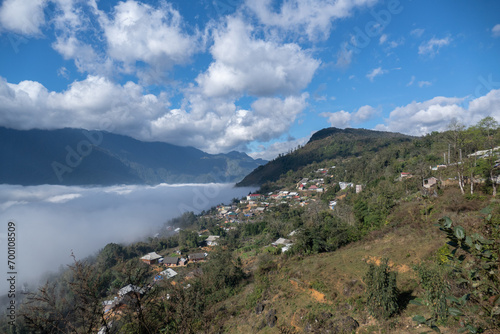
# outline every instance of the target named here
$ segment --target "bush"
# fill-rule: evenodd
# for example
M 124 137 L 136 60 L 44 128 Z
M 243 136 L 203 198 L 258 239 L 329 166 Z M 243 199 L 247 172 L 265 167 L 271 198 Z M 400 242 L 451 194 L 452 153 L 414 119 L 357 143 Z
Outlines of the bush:
M 425 297 L 423 301 L 418 299 L 415 301 L 428 306 L 432 313 L 432 319 L 435 321 L 439 321 L 444 322 L 448 316 L 448 309 L 446 297 L 446 293 L 450 289 L 444 278 L 444 276 L 439 269 L 435 265 L 423 264 L 413 266 L 420 280 L 420 284 L 425 291 Z
M 388 264 L 388 259 L 384 259 L 380 265 L 371 264 L 364 279 L 366 284 L 367 302 L 368 311 L 374 316 L 379 319 L 386 319 L 398 312 L 399 308 L 398 303 L 398 297 L 399 293 L 396 284 L 396 273 L 390 271 Z

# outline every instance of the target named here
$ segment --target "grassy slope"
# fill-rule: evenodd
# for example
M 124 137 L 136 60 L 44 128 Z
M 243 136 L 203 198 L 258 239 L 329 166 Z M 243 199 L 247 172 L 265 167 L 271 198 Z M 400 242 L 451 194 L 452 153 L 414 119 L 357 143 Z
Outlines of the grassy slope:
M 350 315 L 360 323 L 357 333 L 420 333 L 426 329 L 418 326 L 412 319 L 413 315 L 429 313 L 425 307 L 408 304 L 409 300 L 415 297 L 421 292 L 412 266 L 424 260 L 435 259 L 437 250 L 446 243 L 444 236 L 434 225 L 439 218 L 446 215 L 465 226 L 472 226 L 478 222 L 478 210 L 487 205 L 487 201 L 470 201 L 458 196 L 457 189 L 447 189 L 441 197 L 434 199 L 429 204 L 420 199 L 409 203 L 401 203 L 389 218 L 387 226 L 380 231 L 374 231 L 361 241 L 351 244 L 332 253 L 326 253 L 304 257 L 288 257 L 281 255 L 276 257 L 277 268 L 268 274 L 270 285 L 262 295 L 262 300 L 265 305 L 264 313 L 257 315 L 254 308 L 253 297 L 257 285 L 255 281 L 245 287 L 242 292 L 223 303 L 228 316 L 220 319 L 227 333 L 280 333 L 287 329 L 290 333 L 303 332 L 307 317 L 329 312 L 335 315 Z M 403 293 L 403 309 L 402 313 L 386 322 L 377 322 L 365 311 L 363 277 L 367 271 L 369 262 L 377 262 L 384 258 L 389 258 L 393 269 L 398 272 L 398 287 Z M 277 309 L 278 325 L 272 329 L 267 326 L 260 328 L 267 312 L 272 309 Z M 428 217 L 422 215 L 424 205 L 432 205 L 436 208 L 435 214 Z M 248 270 L 256 268 L 257 257 L 249 257 L 245 262 Z M 458 213 L 449 207 L 462 207 L 463 212 Z M 455 329 L 441 328 L 444 333 L 453 333 Z

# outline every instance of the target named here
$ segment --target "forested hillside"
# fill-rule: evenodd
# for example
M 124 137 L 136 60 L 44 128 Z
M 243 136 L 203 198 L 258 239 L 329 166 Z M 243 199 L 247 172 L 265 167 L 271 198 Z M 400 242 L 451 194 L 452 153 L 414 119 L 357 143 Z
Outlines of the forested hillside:
M 318 132 L 307 145 L 268 164 L 279 168 L 264 167 L 266 182 L 258 192 L 197 214 L 187 213 L 166 223 L 159 233 L 141 242 L 127 245 L 109 244 L 94 257 L 75 261 L 71 268 L 53 276 L 40 290 L 31 289 L 19 311 L 17 332 L 4 323 L 0 330 L 8 333 L 55 332 L 100 333 L 318 333 L 497 333 L 500 326 L 500 205 L 497 195 L 500 129 L 491 117 L 468 128 L 454 122 L 448 131 L 417 138 L 390 134 L 331 129 Z M 163 258 L 162 263 L 150 262 L 152 252 Z M 282 171 L 285 162 L 296 167 Z M 280 170 L 279 178 L 266 178 Z
M 410 142 L 412 137 L 396 133 L 384 132 L 360 129 L 345 129 L 329 128 L 321 130 L 314 134 L 306 145 L 286 155 L 282 155 L 266 164 L 259 167 L 237 184 L 239 186 L 261 185 L 267 182 L 272 182 L 277 180 L 284 174 L 291 171 L 295 171 L 314 162 L 319 163 L 331 159 L 339 158 L 356 157 L 363 155 L 370 152 L 375 153 L 388 146 L 395 146 L 401 143 Z

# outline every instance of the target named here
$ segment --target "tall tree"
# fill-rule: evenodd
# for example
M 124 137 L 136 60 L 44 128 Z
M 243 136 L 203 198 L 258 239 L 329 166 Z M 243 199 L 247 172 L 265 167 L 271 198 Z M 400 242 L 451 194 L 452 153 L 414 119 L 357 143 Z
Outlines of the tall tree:
M 490 151 L 486 155 L 486 168 L 485 172 L 487 173 L 488 177 L 491 182 L 493 191 L 492 190 L 493 196 L 496 196 L 497 188 L 495 173 L 495 163 L 497 159 L 494 149 L 498 141 L 498 132 L 499 124 L 493 117 L 489 116 L 482 119 L 477 125 L 482 132 L 485 136 L 485 140 L 484 144 L 485 148 Z

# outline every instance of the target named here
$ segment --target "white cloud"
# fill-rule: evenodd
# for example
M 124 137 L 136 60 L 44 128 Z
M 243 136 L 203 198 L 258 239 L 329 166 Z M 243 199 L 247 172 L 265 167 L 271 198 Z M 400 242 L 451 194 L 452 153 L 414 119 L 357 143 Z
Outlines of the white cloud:
M 495 37 L 500 37 L 500 24 L 496 24 L 492 29 L 492 36 Z
M 384 34 L 380 36 L 379 43 L 380 45 L 384 44 L 387 40 L 388 38 L 387 34 Z
M 248 153 L 248 155 L 255 159 L 262 158 L 260 159 L 271 160 L 275 158 L 280 154 L 288 153 L 291 149 L 292 150 L 296 149 L 299 145 L 302 146 L 306 144 L 310 140 L 311 135 L 303 138 L 289 140 L 282 142 L 277 142 L 272 144 L 268 146 L 260 145 L 259 150 L 254 152 Z
M 386 73 L 389 71 L 383 69 L 380 67 L 378 67 L 369 72 L 366 76 L 369 80 L 373 82 L 375 77 Z
M 47 3 L 47 0 L 5 0 L 0 7 L 0 27 L 6 30 L 25 35 L 41 35 L 40 27 L 45 24 L 45 18 L 43 10 Z
M 374 116 L 377 112 L 377 110 L 369 105 L 367 105 L 360 107 L 353 115 L 353 121 L 356 123 L 360 123 L 368 120 Z
M 433 38 L 428 41 L 423 43 L 419 46 L 419 51 L 417 52 L 421 55 L 427 55 L 431 57 L 438 53 L 441 48 L 441 47 L 446 46 L 450 44 L 452 40 L 450 37 L 446 37 L 441 39 Z
M 424 29 L 418 28 L 413 30 L 409 33 L 413 36 L 418 38 L 422 36 L 425 31 Z
M 172 110 L 151 123 L 151 135 L 158 140 L 177 143 L 180 139 L 184 145 L 191 145 L 212 152 L 226 151 L 237 147 L 241 147 L 254 140 L 265 142 L 277 137 L 286 132 L 293 123 L 298 115 L 305 109 L 308 94 L 304 93 L 300 96 L 290 96 L 283 99 L 266 97 L 260 98 L 252 103 L 250 110 L 240 109 L 233 103 L 218 99 L 208 99 L 202 96 L 191 97 L 190 112 L 182 109 Z
M 163 2 L 156 7 L 132 0 L 117 3 L 109 13 L 99 9 L 96 2 L 83 3 L 70 0 L 57 0 L 58 10 L 53 20 L 56 33 L 56 41 L 51 46 L 66 59 L 72 59 L 80 72 L 95 75 L 111 77 L 119 73 L 133 74 L 139 78 L 141 83 L 146 85 L 159 84 L 171 81 L 168 71 L 175 65 L 188 63 L 192 55 L 201 49 L 200 34 L 196 30 L 192 35 L 186 32 L 184 21 L 179 12 L 172 7 L 168 2 Z
M 379 0 L 339 0 L 335 1 L 325 0 L 286 0 L 282 2 L 279 9 L 275 11 L 271 0 L 247 0 L 246 4 L 257 16 L 260 21 L 267 26 L 280 28 L 285 30 L 307 35 L 309 39 L 314 41 L 328 38 L 332 27 L 332 22 L 337 19 L 351 16 L 355 8 L 372 6 Z
M 241 147 L 254 140 L 267 141 L 277 137 L 286 132 L 299 114 L 306 108 L 308 95 L 290 96 L 283 98 L 263 97 L 254 101 L 248 110 L 237 107 L 234 102 L 218 98 L 209 99 L 199 94 L 191 94 L 185 108 L 169 110 L 169 102 L 165 94 L 154 95 L 145 93 L 142 87 L 132 82 L 120 86 L 103 77 L 89 76 L 84 80 L 73 82 L 67 90 L 62 92 L 51 92 L 38 82 L 23 81 L 18 84 L 12 84 L 0 79 L 0 125 L 19 129 L 29 129 L 34 128 L 51 129 L 67 127 L 108 130 L 117 133 L 131 136 L 141 140 L 158 140 L 180 145 L 191 145 L 213 153 Z
M 245 93 L 258 96 L 270 96 L 276 94 L 297 94 L 309 84 L 320 62 L 306 53 L 296 44 L 279 44 L 272 41 L 266 41 L 252 37 L 252 27 L 246 24 L 239 18 L 228 18 L 226 26 L 220 28 L 214 32 L 214 44 L 210 50 L 214 60 L 205 73 L 199 75 L 196 80 L 204 95 L 210 97 L 233 96 L 240 96 Z
M 467 125 L 473 125 L 486 116 L 491 116 L 500 121 L 500 90 L 491 90 L 488 94 L 474 99 L 470 101 L 468 107 L 465 106 L 465 98 L 456 98 L 438 97 L 422 102 L 413 102 L 405 106 L 398 107 L 391 112 L 389 117 L 384 124 L 377 125 L 376 129 L 381 130 L 399 132 L 414 135 L 422 135 L 435 131 L 444 131 L 452 120 L 455 119 L 461 123 Z
M 106 39 L 108 56 L 113 59 L 122 63 L 124 72 L 136 72 L 136 62 L 145 62 L 151 66 L 152 71 L 164 71 L 169 69 L 175 64 L 185 64 L 199 48 L 197 37 L 190 35 L 183 30 L 183 20 L 178 11 L 173 8 L 171 4 L 164 2 L 157 9 L 149 5 L 131 0 L 117 4 L 110 18 L 101 12 L 100 21 L 104 31 L 104 35 Z M 138 74 L 147 76 L 152 74 L 147 72 Z
M 419 80 L 418 85 L 420 88 L 427 86 L 431 86 L 432 84 L 431 82 L 427 81 L 420 81 Z
M 346 111 L 342 110 L 341 111 L 335 112 L 326 112 L 318 114 L 322 117 L 328 118 L 328 121 L 332 127 L 343 128 L 349 127 L 352 119 L 352 114 Z
M 122 86 L 113 83 L 106 78 L 94 76 L 88 76 L 85 80 L 73 82 L 66 91 L 60 92 L 49 91 L 40 83 L 32 81 L 23 81 L 18 84 L 11 84 L 2 79 L 0 81 L 0 124 L 18 129 L 42 128 L 47 129 L 70 127 L 93 129 L 101 129 L 104 120 L 112 122 L 114 127 L 121 133 L 129 133 L 138 136 L 145 121 L 158 116 L 163 112 L 168 103 L 164 95 L 155 96 L 143 93 L 143 88 L 135 83 L 129 82 Z
M 0 185 L 0 220 L 4 222 L 15 221 L 21 238 L 16 256 L 19 274 L 17 283 L 19 288 L 27 281 L 33 285 L 48 271 L 57 271 L 59 266 L 72 263 L 70 255 L 73 250 L 78 260 L 93 254 L 110 242 L 127 244 L 157 233 L 166 221 L 179 215 L 189 209 L 198 213 L 222 202 L 230 202 L 231 198 L 243 196 L 256 189 L 250 188 L 237 188 L 230 184 L 210 184 L 172 185 L 162 184 L 154 187 L 144 186 L 89 187 L 68 187 L 48 185 L 24 187 L 15 185 Z M 8 291 L 7 281 L 3 278 L 0 283 L 0 291 Z M 0 233 L 0 245 L 6 245 L 7 233 Z
M 352 126 L 352 124 L 358 124 L 368 120 L 378 113 L 378 110 L 368 105 L 360 107 L 357 111 L 351 113 L 346 111 L 342 110 L 338 112 L 325 112 L 320 114 L 320 116 L 328 118 L 328 121 L 332 127 L 342 128 L 346 128 Z

